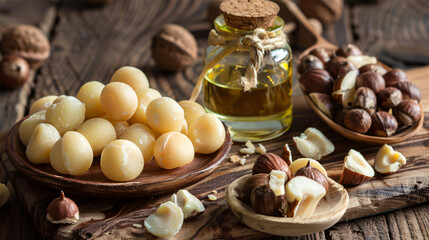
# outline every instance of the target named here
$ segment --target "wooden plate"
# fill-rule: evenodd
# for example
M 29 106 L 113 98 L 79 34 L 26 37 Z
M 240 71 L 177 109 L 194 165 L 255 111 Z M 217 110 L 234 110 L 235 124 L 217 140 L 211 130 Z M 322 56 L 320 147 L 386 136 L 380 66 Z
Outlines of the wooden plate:
M 229 206 L 235 216 L 248 226 L 256 230 L 270 234 L 282 236 L 292 236 L 305 235 L 322 231 L 329 228 L 339 221 L 347 209 L 349 200 L 348 194 L 345 188 L 333 180 L 329 178 L 329 190 L 325 197 L 321 199 L 315 211 L 311 217 L 290 218 L 267 216 L 255 213 L 250 207 L 239 200 L 237 190 L 247 179 L 251 175 L 246 175 L 231 183 L 227 188 L 226 199 Z
M 19 127 L 23 120 L 14 125 L 8 134 L 6 141 L 6 148 L 9 159 L 17 168 L 20 171 L 27 176 L 51 187 L 89 196 L 114 197 L 146 197 L 175 191 L 203 179 L 213 172 L 226 156 L 230 150 L 232 144 L 231 137 L 227 128 L 225 126 L 226 136 L 225 141 L 219 150 L 211 154 L 196 154 L 194 159 L 191 163 L 176 169 L 171 170 L 167 170 L 159 168 L 154 160 L 151 161 L 145 165 L 142 173 L 134 180 L 127 182 L 114 182 L 107 179 L 102 172 L 99 163 L 99 157 L 95 158 L 90 170 L 84 174 L 79 176 L 66 176 L 60 175 L 48 164 L 37 165 L 32 163 L 27 159 L 24 146 L 20 141 L 18 133 Z

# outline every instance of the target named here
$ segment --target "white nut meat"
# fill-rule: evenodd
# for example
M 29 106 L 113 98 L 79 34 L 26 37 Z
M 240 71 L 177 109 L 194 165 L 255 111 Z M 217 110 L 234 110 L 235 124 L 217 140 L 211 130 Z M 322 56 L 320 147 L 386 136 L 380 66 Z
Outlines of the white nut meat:
M 309 178 L 302 176 L 298 176 L 291 179 L 286 185 L 286 189 L 285 196 L 290 204 L 290 209 L 287 217 L 307 217 L 312 215 L 316 208 L 321 198 L 325 196 L 326 192 L 325 188 L 317 182 Z
M 175 203 L 182 209 L 184 216 L 185 219 L 191 218 L 197 215 L 205 210 L 205 208 L 202 202 L 197 198 L 186 190 L 181 189 L 176 193 L 178 194 L 173 194 L 171 198 L 171 201 Z
M 384 144 L 377 153 L 376 158 L 374 163 L 374 167 L 376 171 L 383 174 L 387 174 L 397 172 L 400 168 L 406 164 L 406 158 L 400 152 L 396 151 L 390 146 L 386 144 Z
M 184 220 L 184 216 L 181 208 L 174 203 L 170 201 L 161 204 L 157 210 L 155 214 L 148 216 L 144 222 L 145 227 L 149 232 L 155 236 L 165 238 L 171 237 L 179 232 L 182 226 Z
M 315 128 L 309 127 L 298 137 L 293 137 L 293 141 L 294 141 L 299 152 L 305 157 L 314 159 L 319 161 L 323 157 L 328 155 L 333 152 L 335 148 L 332 142 L 321 132 Z

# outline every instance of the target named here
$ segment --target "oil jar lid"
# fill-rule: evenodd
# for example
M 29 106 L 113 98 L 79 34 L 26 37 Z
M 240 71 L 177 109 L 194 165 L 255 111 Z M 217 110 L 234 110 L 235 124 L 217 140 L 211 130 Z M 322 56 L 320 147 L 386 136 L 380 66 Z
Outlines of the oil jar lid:
M 227 25 L 235 28 L 247 30 L 252 30 L 257 28 L 261 28 L 268 29 L 274 24 L 274 20 L 280 9 L 278 5 L 272 1 L 260 0 L 232 0 L 224 2 L 220 5 L 220 9 L 224 15 L 225 21 Z

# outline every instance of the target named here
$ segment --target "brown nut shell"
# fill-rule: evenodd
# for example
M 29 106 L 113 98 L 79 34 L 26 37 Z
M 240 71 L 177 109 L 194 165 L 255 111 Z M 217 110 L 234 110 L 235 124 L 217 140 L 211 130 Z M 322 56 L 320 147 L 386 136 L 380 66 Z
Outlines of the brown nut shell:
M 285 172 L 287 177 L 286 181 L 291 178 L 291 172 L 288 165 L 287 164 L 281 157 L 273 153 L 264 153 L 257 158 L 253 166 L 252 171 L 252 175 L 255 175 L 260 173 L 264 173 L 269 174 L 273 170 L 279 170 Z
M 308 161 L 308 162 L 307 166 L 297 170 L 294 176 L 304 176 L 313 180 L 319 183 L 325 188 L 326 192 L 328 192 L 329 188 L 329 183 L 327 178 L 319 169 L 311 167 L 311 161 Z
M 386 83 L 386 87 L 392 87 L 401 82 L 407 81 L 408 78 L 406 74 L 403 70 L 399 69 L 392 69 L 382 76 L 384 78 Z
M 358 185 L 363 183 L 371 179 L 371 177 L 367 176 L 351 170 L 347 168 L 344 168 L 340 178 L 339 183 L 343 185 Z
M 364 134 L 370 129 L 371 125 L 371 117 L 368 112 L 362 109 L 353 109 L 349 111 L 345 114 L 344 120 L 344 124 L 346 128 L 356 132 Z
M 4 56 L 0 63 L 0 85 L 9 88 L 15 88 L 20 87 L 23 85 L 29 80 L 30 72 L 29 66 L 26 60 L 20 57 L 12 55 Z
M 376 94 L 385 88 L 385 81 L 383 77 L 379 74 L 375 72 L 366 72 L 364 73 L 359 75 L 356 81 L 356 88 L 365 87 L 367 87 L 374 91 Z
M 252 209 L 257 213 L 269 216 L 271 216 L 275 215 L 277 207 L 277 198 L 275 193 L 271 190 L 269 186 L 259 186 L 253 189 L 251 193 L 251 199 L 250 201 Z
M 421 98 L 421 93 L 419 89 L 416 85 L 411 82 L 406 81 L 404 82 L 400 82 L 395 85 L 396 88 L 400 90 L 402 94 L 403 100 L 410 99 L 416 100 L 416 101 L 420 102 Z
M 250 204 L 251 196 L 251 194 L 254 188 L 261 186 L 268 186 L 269 188 L 269 181 L 270 175 L 265 173 L 261 173 L 259 174 L 253 175 L 249 177 L 246 181 L 243 186 L 240 187 L 239 194 L 239 199 L 244 202 L 248 204 Z
M 77 205 L 70 199 L 66 197 L 65 196 L 63 191 L 61 191 L 61 195 L 57 198 L 52 201 L 48 206 L 47 211 L 47 220 L 55 224 L 64 223 L 68 224 L 72 224 L 76 223 L 79 219 L 79 210 Z
M 300 81 L 304 91 L 309 94 L 314 92 L 319 93 L 331 94 L 333 87 L 334 80 L 331 76 L 326 70 L 313 68 L 314 69 L 309 69 L 304 72 L 300 79 Z
M 398 123 L 394 116 L 388 113 L 383 111 L 380 111 L 375 113 L 371 116 L 372 120 L 371 130 L 372 134 L 373 134 L 377 136 L 388 137 L 393 135 L 396 131 L 398 127 Z
M 354 94 L 353 107 L 358 108 L 364 109 L 371 114 L 371 113 L 375 112 L 377 105 L 377 98 L 375 94 L 370 88 L 365 87 L 361 87 L 356 90 Z
M 283 147 L 282 151 L 280 157 L 281 155 L 281 158 L 285 161 L 287 165 L 290 165 L 291 164 L 293 160 L 292 159 L 292 153 L 287 143 L 283 146 Z
M 362 51 L 356 46 L 352 44 L 346 44 L 348 45 L 344 45 L 338 48 L 335 53 L 336 53 L 337 56 L 347 57 L 350 56 L 359 56 L 363 55 Z
M 304 73 L 307 69 L 314 68 L 322 69 L 324 68 L 324 64 L 323 63 L 320 59 L 310 53 L 302 58 L 298 67 L 298 70 L 300 74 Z
M 378 103 L 378 104 L 382 110 L 388 110 L 395 107 L 396 106 L 403 100 L 401 91 L 396 88 L 392 87 L 387 87 L 379 92 L 377 95 Z
M 361 74 L 367 72 L 374 72 L 383 73 L 381 72 L 386 71 L 378 64 L 367 64 L 359 68 L 360 75 Z
M 312 50 L 311 50 L 309 54 L 311 54 L 315 56 L 321 60 L 325 67 L 328 62 L 329 62 L 331 58 L 331 54 L 324 48 L 316 48 Z
M 419 121 L 421 117 L 421 109 L 419 103 L 418 104 L 415 100 L 407 99 L 398 104 L 393 110 L 393 113 L 397 120 L 406 126 L 411 126 L 413 125 Z

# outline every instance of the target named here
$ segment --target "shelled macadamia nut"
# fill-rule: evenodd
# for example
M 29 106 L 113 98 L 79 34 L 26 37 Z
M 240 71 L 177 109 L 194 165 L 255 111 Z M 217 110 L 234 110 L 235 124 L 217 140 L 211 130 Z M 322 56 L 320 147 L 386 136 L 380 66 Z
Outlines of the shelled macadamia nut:
M 222 123 L 214 114 L 207 113 L 197 118 L 190 126 L 188 136 L 192 142 L 196 153 L 201 153 L 206 154 L 213 153 L 221 147 L 225 140 L 225 129 Z
M 128 140 L 123 139 L 119 139 L 113 141 L 105 146 L 104 150 L 102 152 L 100 160 L 100 166 L 103 173 L 107 178 L 113 181 L 130 181 L 134 179 L 139 176 L 142 171 L 144 167 L 144 161 L 142 153 L 136 144 Z
M 54 126 L 58 130 L 61 135 L 68 131 L 74 130 L 84 121 L 85 117 L 85 104 L 84 104 L 76 98 L 71 96 L 67 96 L 60 101 L 51 105 L 46 112 L 46 122 Z
M 115 129 L 116 133 L 116 138 L 120 138 L 120 137 L 125 130 L 129 127 L 129 123 L 126 121 L 118 121 L 114 120 L 108 116 L 106 115 L 104 115 L 101 117 L 107 120 L 112 124 Z
M 29 115 L 33 115 L 35 113 L 43 110 L 47 110 L 53 103 L 54 101 L 58 96 L 53 95 L 50 95 L 40 98 L 32 104 L 30 108 Z
M 194 148 L 190 139 L 185 135 L 181 133 L 177 132 L 169 132 L 161 135 L 156 141 L 154 147 L 154 156 L 157 163 L 159 167 L 166 169 L 173 169 L 187 164 L 193 161 L 194 157 Z
M 151 129 L 147 126 L 143 124 L 137 123 L 132 125 L 124 131 L 122 135 L 121 134 L 121 139 L 125 139 L 130 141 L 136 144 L 142 152 L 145 163 L 149 162 L 152 159 L 153 155 L 153 147 L 155 143 L 155 135 Z
M 183 100 L 179 102 L 179 104 L 182 108 L 184 111 L 184 116 L 189 127 L 194 121 L 195 121 L 195 119 L 202 115 L 206 113 L 206 112 L 202 106 L 198 103 L 194 101 L 187 100 Z
M 79 126 L 76 131 L 80 133 L 87 139 L 90 144 L 93 151 L 93 156 L 99 156 L 106 145 L 112 141 L 116 139 L 116 133 L 115 129 L 111 123 L 107 120 L 103 118 L 93 118 L 86 121 Z
M 49 157 L 52 146 L 58 141 L 61 137 L 59 133 L 56 128 L 49 124 L 41 123 L 37 125 L 32 134 L 26 149 L 26 155 L 29 161 L 33 163 L 38 164 L 49 163 Z
M 147 121 L 149 126 L 156 131 L 163 133 L 175 131 L 180 132 L 182 128 L 184 116 L 184 112 L 180 105 L 174 100 L 168 97 L 162 97 L 154 100 L 150 102 L 147 108 L 146 115 Z
M 24 146 L 27 146 L 29 141 L 32 134 L 32 133 L 38 124 L 46 122 L 45 117 L 46 110 L 44 110 L 33 114 L 22 122 L 19 128 L 19 137 L 21 141 Z
M 113 74 L 113 75 L 110 81 L 111 82 L 121 82 L 126 84 L 136 91 L 143 88 L 149 88 L 149 84 L 148 80 L 146 76 L 140 69 L 130 66 L 125 66 L 120 68 Z
M 80 175 L 84 173 L 91 167 L 93 160 L 93 152 L 90 144 L 86 138 L 80 133 L 75 131 L 68 131 L 55 143 L 51 150 L 50 155 L 50 162 L 52 167 L 61 174 Z
M 104 114 L 104 111 L 101 105 L 100 98 L 101 91 L 103 90 L 104 86 L 104 84 L 100 82 L 96 81 L 92 81 L 86 83 L 82 85 L 77 95 L 78 99 L 85 104 L 86 110 L 85 115 L 87 119 L 90 118 L 98 117 Z
M 101 105 L 103 109 L 111 119 L 118 121 L 126 121 L 130 119 L 134 114 L 137 108 L 138 101 L 137 96 L 134 90 L 128 85 L 124 83 L 120 82 L 111 82 L 104 87 L 101 93 L 100 98 Z
M 142 88 L 135 91 L 138 99 L 138 103 L 137 108 L 134 114 L 128 121 L 130 124 L 139 123 L 147 124 L 146 115 L 147 106 L 148 106 L 151 101 L 157 98 L 161 98 L 161 95 L 157 90 L 149 88 Z

